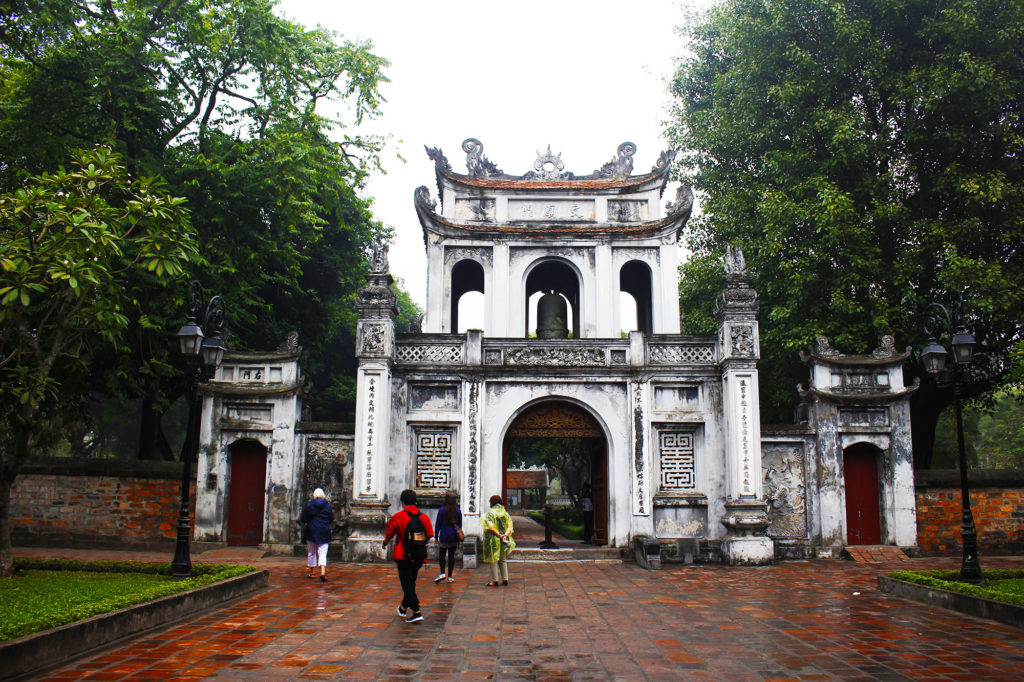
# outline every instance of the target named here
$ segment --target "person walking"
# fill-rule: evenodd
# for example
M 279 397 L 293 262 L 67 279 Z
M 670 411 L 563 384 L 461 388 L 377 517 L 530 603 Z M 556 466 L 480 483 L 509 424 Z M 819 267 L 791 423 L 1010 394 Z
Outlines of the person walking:
M 590 483 L 585 483 L 582 488 L 580 499 L 583 517 L 583 531 L 582 544 L 592 544 L 594 533 L 594 510 L 592 489 Z
M 445 580 L 449 583 L 454 582 L 454 566 L 456 550 L 459 543 L 465 538 L 462 529 L 462 512 L 458 505 L 456 496 L 452 494 L 445 494 L 444 504 L 438 511 L 435 524 L 436 536 L 439 549 L 438 553 L 440 572 L 433 582 L 439 583 Z M 445 568 L 447 558 L 447 573 Z
M 308 502 L 300 516 L 300 521 L 303 525 L 303 534 L 307 547 L 307 557 L 306 578 L 312 578 L 316 577 L 316 569 L 319 568 L 319 578 L 321 582 L 326 582 L 326 558 L 332 531 L 332 525 L 334 518 L 331 504 L 327 501 L 325 493 L 320 487 L 313 491 L 313 499 Z
M 507 557 L 514 548 L 515 544 L 512 536 L 514 531 L 512 521 L 504 506 L 501 496 L 495 494 L 489 499 L 490 508 L 482 519 L 482 527 L 484 532 L 482 562 L 490 564 L 490 571 L 491 581 L 486 584 L 489 586 L 508 585 Z
M 392 516 L 386 527 L 382 548 L 387 549 L 390 539 L 397 538 L 392 555 L 396 565 L 403 594 L 403 598 L 397 614 L 409 623 L 420 623 L 423 619 L 415 586 L 417 575 L 427 556 L 427 543 L 433 536 L 433 530 L 428 516 L 420 511 L 416 506 L 417 497 L 415 491 L 407 489 L 400 494 L 400 501 L 403 506 L 402 510 Z

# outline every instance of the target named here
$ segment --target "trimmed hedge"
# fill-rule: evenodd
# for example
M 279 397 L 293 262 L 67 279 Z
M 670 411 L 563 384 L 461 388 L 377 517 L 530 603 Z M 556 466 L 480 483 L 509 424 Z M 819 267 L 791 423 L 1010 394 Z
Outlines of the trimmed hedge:
M 193 564 L 193 577 L 181 580 L 172 580 L 170 563 L 154 563 L 103 561 L 89 562 L 67 559 L 41 559 L 15 558 L 15 576 L 0 583 L 0 642 L 120 609 L 193 589 L 258 570 L 250 566 Z M 110 592 L 109 596 L 74 603 L 75 581 L 62 579 L 77 574 L 85 574 L 102 580 L 103 575 L 111 576 L 108 589 L 100 588 L 98 592 Z M 117 580 L 118 576 L 145 575 L 149 580 Z
M 925 586 L 964 594 L 975 597 L 1017 605 L 1024 606 L 1024 570 L 996 569 L 983 571 L 983 584 L 978 586 L 960 581 L 960 574 L 958 570 L 897 571 L 890 574 L 891 578 Z

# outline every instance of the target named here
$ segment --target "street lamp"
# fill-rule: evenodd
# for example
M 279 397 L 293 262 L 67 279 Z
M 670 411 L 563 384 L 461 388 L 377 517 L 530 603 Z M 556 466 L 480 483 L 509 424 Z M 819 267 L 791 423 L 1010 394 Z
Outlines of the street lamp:
M 972 359 L 976 339 L 965 329 L 960 309 L 954 310 L 953 316 L 942 304 L 931 303 L 932 315 L 924 330 L 930 339 L 921 353 L 922 362 L 927 372 L 933 375 L 939 385 L 953 388 L 957 433 L 962 505 L 962 551 L 963 555 L 960 576 L 962 581 L 980 585 L 982 578 L 977 549 L 977 533 L 970 504 L 961 402 L 961 387 L 968 375 L 968 367 Z M 944 346 L 935 340 L 943 333 L 943 326 L 950 339 L 956 367 L 945 370 L 948 354 Z
M 189 286 L 189 316 L 177 333 L 181 352 L 186 361 L 188 419 L 185 440 L 182 447 L 181 505 L 177 527 L 177 537 L 175 553 L 171 564 L 173 578 L 190 578 L 192 571 L 189 546 L 191 531 L 189 508 L 192 463 L 198 452 L 198 446 L 202 404 L 198 397 L 198 385 L 212 379 L 227 349 L 221 338 L 221 331 L 224 321 L 223 300 L 221 296 L 214 296 L 204 305 L 202 288 L 198 281 L 192 281 Z

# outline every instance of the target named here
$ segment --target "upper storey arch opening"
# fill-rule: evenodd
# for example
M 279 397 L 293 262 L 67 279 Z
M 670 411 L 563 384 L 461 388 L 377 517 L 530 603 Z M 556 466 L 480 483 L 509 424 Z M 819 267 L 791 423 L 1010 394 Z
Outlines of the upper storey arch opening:
M 646 334 L 653 334 L 653 305 L 652 272 L 650 267 L 647 263 L 637 260 L 633 260 L 624 264 L 620 270 L 620 291 L 629 294 L 635 304 L 635 329 Z M 623 331 L 632 331 L 624 326 Z M 622 319 L 626 319 L 625 310 Z
M 484 318 L 485 288 L 485 281 L 484 270 L 480 263 L 470 260 L 460 260 L 453 266 L 451 276 L 451 307 L 450 311 L 451 331 L 461 333 L 471 326 L 479 325 Z
M 538 302 L 544 294 L 553 293 L 561 296 L 565 301 L 567 308 L 567 322 L 570 336 L 578 338 L 580 334 L 580 306 L 581 296 L 580 275 L 569 261 L 556 257 L 539 259 L 528 271 L 525 282 L 525 297 L 526 303 L 524 336 L 537 335 L 538 317 Z

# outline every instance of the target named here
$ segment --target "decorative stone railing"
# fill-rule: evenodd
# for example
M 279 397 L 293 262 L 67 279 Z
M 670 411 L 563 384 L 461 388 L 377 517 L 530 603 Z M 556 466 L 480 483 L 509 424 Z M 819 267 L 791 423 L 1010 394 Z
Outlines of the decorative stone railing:
M 648 342 L 647 347 L 647 363 L 651 365 L 710 365 L 716 362 L 715 342 L 707 342 L 685 341 L 681 342 L 663 341 L 661 342 Z
M 445 335 L 443 336 L 424 336 L 415 340 L 407 339 L 400 339 L 396 345 L 396 355 L 395 360 L 397 364 L 462 365 L 466 363 L 466 337 L 462 335 Z
M 543 340 L 537 339 L 486 339 L 477 331 L 465 335 L 443 334 L 411 336 L 397 339 L 395 358 L 396 365 L 466 366 L 479 365 L 498 367 L 620 367 L 650 365 L 665 366 L 712 366 L 718 361 L 714 340 L 697 337 L 647 337 L 635 332 L 625 339 Z

